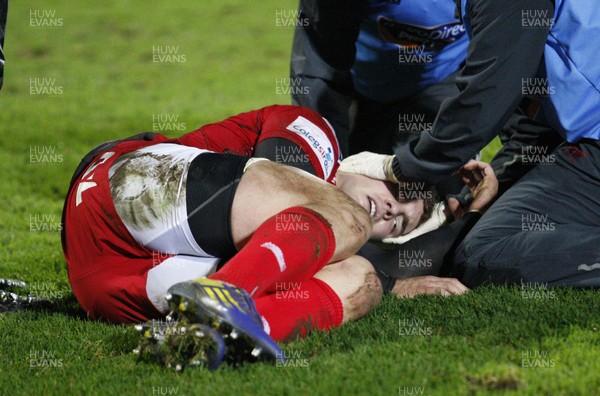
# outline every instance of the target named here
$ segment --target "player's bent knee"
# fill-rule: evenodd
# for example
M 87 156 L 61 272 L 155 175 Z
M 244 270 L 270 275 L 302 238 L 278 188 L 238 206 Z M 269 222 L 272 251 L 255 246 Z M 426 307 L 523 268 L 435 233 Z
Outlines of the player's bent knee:
M 309 205 L 314 210 L 320 213 L 330 221 L 336 235 L 336 244 L 344 246 L 343 250 L 353 255 L 370 238 L 372 230 L 372 223 L 367 211 L 345 194 L 333 186 L 331 191 L 321 200 Z M 338 260 L 349 256 L 343 257 L 339 257 Z
M 371 221 L 366 211 L 349 197 L 334 186 L 307 173 L 287 166 L 267 161 L 261 161 L 251 165 L 241 179 L 234 197 L 231 215 L 232 233 L 235 245 L 239 248 L 264 221 L 285 209 L 294 206 L 302 206 L 313 210 L 321 215 L 330 225 L 335 235 L 336 249 L 333 257 L 334 261 L 345 259 L 355 253 L 368 239 L 371 234 Z
M 371 263 L 363 257 L 357 256 L 353 256 L 342 261 L 328 265 L 315 275 L 315 277 L 325 282 L 336 292 L 342 303 L 344 312 L 343 319 L 343 323 L 358 319 L 367 314 L 380 302 L 383 294 L 382 286 Z
M 336 188 L 326 182 L 297 169 L 269 161 L 259 161 L 250 166 L 243 175 L 237 188 L 233 201 L 232 214 L 238 212 L 244 215 L 252 214 L 259 217 L 269 217 L 287 208 L 294 206 L 303 206 L 326 199 L 329 192 Z
M 336 244 L 339 251 L 343 251 L 347 253 L 345 256 L 337 256 L 337 261 L 346 258 L 356 253 L 368 240 L 371 234 L 372 226 L 370 219 L 361 216 L 361 212 L 353 211 L 344 207 L 336 207 L 324 208 L 320 205 L 309 205 L 312 209 L 322 214 L 332 225 L 333 230 L 336 236 Z
M 360 247 L 370 238 L 372 230 L 372 222 L 370 217 L 366 211 L 355 202 L 349 199 L 347 206 L 342 208 L 348 217 L 347 220 L 348 226 L 351 227 Z

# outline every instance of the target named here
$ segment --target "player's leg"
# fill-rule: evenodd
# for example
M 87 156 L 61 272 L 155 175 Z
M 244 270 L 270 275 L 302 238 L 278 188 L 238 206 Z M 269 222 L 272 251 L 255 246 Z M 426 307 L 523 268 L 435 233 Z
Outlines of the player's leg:
M 233 201 L 231 216 L 233 240 L 238 248 L 242 247 L 263 222 L 285 209 L 295 206 L 301 206 L 312 210 L 323 216 L 333 230 L 336 244 L 332 261 L 338 261 L 353 255 L 369 238 L 371 230 L 371 221 L 366 211 L 358 204 L 334 186 L 306 173 L 293 168 L 265 161 L 261 161 L 254 164 L 247 169 L 240 182 Z M 302 232 L 301 227 L 289 227 L 287 229 L 297 229 Z M 282 222 L 294 220 L 281 218 Z M 281 224 L 279 232 L 286 228 Z
M 246 244 L 249 237 L 267 239 L 247 246 L 240 252 L 214 277 L 242 287 L 256 278 L 261 285 L 258 291 L 254 286 L 245 288 L 257 296 L 276 281 L 309 279 L 327 263 L 349 257 L 367 239 L 370 229 L 370 219 L 363 209 L 333 186 L 292 168 L 266 161 L 258 162 L 250 166 L 245 174 L 241 174 L 247 158 L 236 156 L 208 153 L 197 156 L 191 163 L 183 189 L 178 186 L 176 172 L 169 166 L 184 148 L 172 145 L 158 145 L 137 154 L 133 153 L 118 163 L 111 179 L 113 201 L 120 215 L 134 236 L 156 251 L 164 253 L 161 257 L 172 255 L 200 255 L 202 249 L 210 254 L 219 255 L 235 249 L 232 245 L 240 247 Z M 151 280 L 161 279 L 161 292 L 153 292 L 152 302 L 160 303 L 159 295 L 173 284 L 183 280 L 174 274 L 185 274 L 190 266 L 183 262 L 168 268 L 173 276 L 164 273 L 157 277 L 152 275 L 173 260 L 169 260 L 149 270 L 148 289 L 154 291 Z M 153 193 L 149 186 L 161 185 L 153 182 L 154 178 L 167 180 L 167 184 L 160 190 L 166 190 L 169 194 Z M 143 193 L 128 187 L 136 183 L 147 186 Z M 142 165 L 149 162 L 155 166 L 155 170 L 137 167 L 138 162 Z M 187 212 L 187 225 L 185 215 L 180 214 L 182 206 Z M 195 271 L 188 279 L 199 277 Z M 164 283 L 171 278 L 177 279 L 170 284 Z
M 327 266 L 315 274 L 315 278 L 321 280 L 331 287 L 335 294 L 340 298 L 344 312 L 342 323 L 353 321 L 361 318 L 370 312 L 381 300 L 382 291 L 380 283 L 374 268 L 368 260 L 359 256 L 353 256 L 341 261 Z
M 584 287 L 600 287 L 600 216 L 600 203 L 597 198 L 600 191 L 600 146 L 598 142 L 586 141 L 576 145 L 564 145 L 555 150 L 549 158 L 550 163 L 538 165 L 511 188 L 491 207 L 470 232 L 457 250 L 455 257 L 457 276 L 461 273 L 463 282 L 470 287 L 486 283 L 517 283 L 521 282 Z
M 261 296 L 276 283 L 291 280 L 297 281 L 309 279 L 326 264 L 342 260 L 353 255 L 368 238 L 371 228 L 370 219 L 365 210 L 336 188 L 316 178 L 295 169 L 265 161 L 252 164 L 242 178 L 234 197 L 231 213 L 232 235 L 237 247 L 243 247 L 232 259 L 211 278 L 231 283 L 243 288 L 255 297 Z
M 334 187 L 295 169 L 264 161 L 252 165 L 242 177 L 242 171 L 248 158 L 229 155 L 206 153 L 197 155 L 188 167 L 172 166 L 193 153 L 183 146 L 162 144 L 127 155 L 115 164 L 110 183 L 113 202 L 132 235 L 146 247 L 167 254 L 210 255 L 224 257 L 236 248 L 247 244 L 214 278 L 240 286 L 257 297 L 277 281 L 309 279 L 327 263 L 340 260 L 352 255 L 367 238 L 370 231 L 370 219 L 363 209 Z M 136 185 L 147 186 L 142 190 L 134 189 Z M 252 243 L 246 243 L 252 234 Z M 164 179 L 167 183 L 157 183 Z
M 317 273 L 314 278 L 321 280 L 329 286 L 341 300 L 343 311 L 343 317 L 342 324 L 359 319 L 367 314 L 381 301 L 382 293 L 382 287 L 375 270 L 369 261 L 362 257 L 356 255 L 344 260 L 327 266 Z
M 173 144 L 161 144 L 122 156 L 111 168 L 110 186 L 113 201 L 119 215 L 135 239 L 146 248 L 164 253 L 220 257 L 225 259 L 236 256 L 226 267 L 255 273 L 249 277 L 242 273 L 241 277 L 251 283 L 257 276 L 253 263 L 273 264 L 266 274 L 276 274 L 282 272 L 283 277 L 295 277 L 298 272 L 306 273 L 306 280 L 328 262 L 341 260 L 355 253 L 370 235 L 370 217 L 361 207 L 331 185 L 296 169 L 265 161 L 256 163 L 242 176 L 248 158 L 231 155 L 208 153 L 197 154 L 197 150 Z M 254 244 L 238 254 L 237 250 L 245 245 L 253 234 Z M 237 285 L 239 278 L 226 276 L 223 280 Z M 271 281 L 262 275 L 266 287 Z M 193 158 L 188 166 L 184 164 L 189 157 Z M 251 293 L 254 287 L 245 289 Z M 225 276 L 228 270 L 223 268 Z
M 212 165 L 222 160 L 228 161 L 227 157 L 206 154 L 193 161 L 188 175 L 187 190 L 193 199 L 188 199 L 188 220 L 193 234 L 200 237 L 196 240 L 200 246 L 209 246 L 202 241 L 206 233 L 197 227 L 220 214 L 221 221 L 231 225 L 231 238 L 234 245 L 242 248 L 215 274 L 207 278 L 176 284 L 169 289 L 170 305 L 175 317 L 183 318 L 187 321 L 213 325 L 224 336 L 227 347 L 227 358 L 236 361 L 262 356 L 278 359 L 278 348 L 264 332 L 262 322 L 248 293 L 257 299 L 279 282 L 308 280 L 327 263 L 352 255 L 367 238 L 370 232 L 370 220 L 366 211 L 332 186 L 295 169 L 266 161 L 253 163 L 240 178 L 236 189 L 231 183 L 215 190 L 225 202 L 233 195 L 232 203 L 225 208 L 231 210 L 231 216 L 223 216 L 223 205 L 217 203 L 211 208 L 211 202 L 217 202 L 213 195 L 197 201 L 195 193 L 202 195 L 195 187 L 199 183 L 197 169 L 203 177 L 210 173 L 199 167 L 199 161 L 206 160 Z M 238 176 L 241 162 L 234 164 Z M 206 232 L 214 235 L 214 228 L 207 227 Z
M 381 300 L 382 288 L 372 265 L 365 259 L 359 256 L 353 256 L 345 260 L 328 265 L 320 271 L 311 279 L 304 281 L 283 282 L 275 286 L 275 290 L 256 300 L 257 308 L 265 321 L 271 337 L 278 341 L 287 341 L 304 336 L 310 331 L 315 330 L 321 331 L 331 329 L 349 321 L 358 319 L 370 312 Z

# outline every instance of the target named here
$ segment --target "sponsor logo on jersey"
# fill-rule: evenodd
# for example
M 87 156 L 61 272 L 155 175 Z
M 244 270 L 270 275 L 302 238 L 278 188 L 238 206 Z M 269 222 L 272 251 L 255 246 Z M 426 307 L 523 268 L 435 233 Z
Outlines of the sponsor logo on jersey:
M 334 160 L 334 154 L 332 144 L 323 130 L 309 120 L 299 115 L 292 123 L 285 128 L 299 135 L 310 145 L 317 156 L 324 172 L 324 179 L 327 180 L 330 176 L 333 168 Z
M 386 41 L 410 48 L 423 48 L 427 50 L 438 50 L 462 37 L 466 32 L 465 27 L 458 21 L 432 27 L 425 27 L 401 23 L 382 16 L 377 19 L 378 30 L 381 37 Z

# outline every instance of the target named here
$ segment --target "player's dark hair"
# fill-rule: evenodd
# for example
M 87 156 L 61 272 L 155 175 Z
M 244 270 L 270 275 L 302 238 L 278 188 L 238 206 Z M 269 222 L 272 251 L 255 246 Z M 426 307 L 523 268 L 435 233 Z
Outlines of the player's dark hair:
M 419 223 L 417 226 L 421 225 L 423 223 L 429 219 L 432 215 L 434 207 L 437 203 L 441 201 L 441 197 L 438 191 L 432 186 L 430 186 L 431 195 L 427 197 L 424 201 L 424 211 Z

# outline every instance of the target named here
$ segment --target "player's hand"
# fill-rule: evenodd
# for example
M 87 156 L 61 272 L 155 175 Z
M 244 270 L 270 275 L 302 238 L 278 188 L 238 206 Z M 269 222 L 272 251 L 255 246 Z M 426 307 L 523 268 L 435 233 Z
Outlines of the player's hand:
M 464 184 L 468 186 L 471 191 L 472 201 L 467 211 L 474 211 L 483 212 L 489 207 L 496 196 L 498 191 L 498 181 L 490 164 L 484 162 L 471 160 L 456 173 L 461 177 Z M 451 198 L 448 203 L 451 210 L 456 208 L 459 201 L 453 202 Z M 456 214 L 460 214 L 458 210 Z
M 422 276 L 410 278 L 397 279 L 393 288 L 392 291 L 398 298 L 412 298 L 418 295 L 438 295 L 447 296 L 464 294 L 470 290 L 455 278 L 444 278 L 433 276 Z
M 343 160 L 339 168 L 339 171 L 367 176 L 373 179 L 399 183 L 393 172 L 392 165 L 394 157 L 393 155 L 384 155 L 365 151 L 348 157 Z

